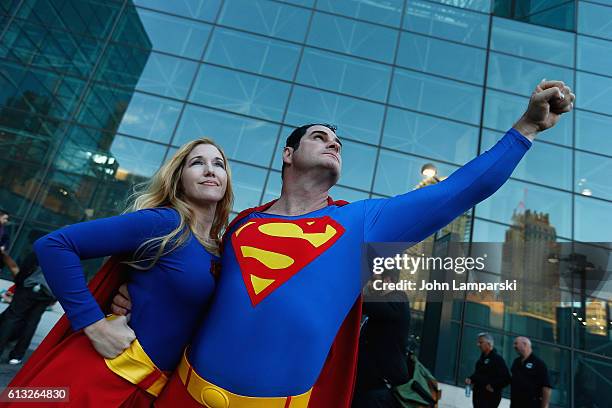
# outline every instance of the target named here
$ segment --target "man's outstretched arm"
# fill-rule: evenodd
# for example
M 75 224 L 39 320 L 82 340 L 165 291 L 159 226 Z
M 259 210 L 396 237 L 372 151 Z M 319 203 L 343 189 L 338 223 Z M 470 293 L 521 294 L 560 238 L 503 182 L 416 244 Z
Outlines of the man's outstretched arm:
M 529 148 L 538 133 L 556 125 L 562 114 L 572 110 L 575 96 L 566 85 L 558 81 L 542 81 L 535 89 L 530 99 L 528 108 L 523 115 L 495 146 L 464 165 L 441 182 L 388 199 L 366 201 L 366 211 L 365 240 L 369 242 L 401 241 L 418 242 L 435 232 L 472 207 L 490 196 L 504 184 Z

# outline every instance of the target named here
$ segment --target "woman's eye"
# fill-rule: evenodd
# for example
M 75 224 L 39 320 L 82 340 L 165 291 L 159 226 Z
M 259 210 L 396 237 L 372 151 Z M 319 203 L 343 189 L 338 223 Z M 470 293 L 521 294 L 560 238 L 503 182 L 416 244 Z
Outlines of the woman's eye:
M 199 160 L 196 160 L 191 163 L 192 167 L 194 165 L 199 165 L 203 164 L 203 161 Z

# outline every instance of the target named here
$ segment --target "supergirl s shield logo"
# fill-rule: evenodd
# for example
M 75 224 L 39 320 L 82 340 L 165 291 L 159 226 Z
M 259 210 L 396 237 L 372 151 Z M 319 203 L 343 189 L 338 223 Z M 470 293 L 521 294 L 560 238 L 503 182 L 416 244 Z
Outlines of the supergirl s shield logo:
M 299 271 L 333 245 L 343 234 L 346 230 L 341 225 L 328 216 L 317 218 L 307 218 L 296 220 L 291 220 L 276 218 L 262 218 L 249 220 L 232 234 L 232 244 L 252 305 L 255 306 Z

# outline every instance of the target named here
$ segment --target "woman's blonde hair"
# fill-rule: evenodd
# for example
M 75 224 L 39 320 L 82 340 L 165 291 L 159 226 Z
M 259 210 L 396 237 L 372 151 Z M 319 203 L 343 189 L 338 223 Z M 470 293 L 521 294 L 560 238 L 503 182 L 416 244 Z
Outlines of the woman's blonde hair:
M 125 212 L 130 212 L 149 208 L 170 207 L 176 210 L 180 217 L 180 223 L 176 228 L 165 236 L 153 238 L 146 241 L 136 250 L 132 261 L 126 262 L 136 269 L 146 270 L 152 267 L 160 257 L 170 252 L 186 242 L 191 232 L 208 251 L 214 254 L 219 254 L 219 249 L 222 233 L 228 224 L 228 219 L 233 203 L 233 193 L 229 165 L 223 149 L 209 138 L 200 138 L 189 142 L 178 149 L 172 158 L 163 165 L 148 182 L 136 186 L 135 191 L 130 200 L 132 203 Z M 222 156 L 227 174 L 227 184 L 224 196 L 217 204 L 213 221 L 210 231 L 209 237 L 200 236 L 197 232 L 195 215 L 185 198 L 181 180 L 184 167 L 188 156 L 194 148 L 201 144 L 207 144 L 216 147 Z M 141 264 L 147 261 L 151 262 L 145 266 Z M 172 242 L 170 249 L 165 248 Z

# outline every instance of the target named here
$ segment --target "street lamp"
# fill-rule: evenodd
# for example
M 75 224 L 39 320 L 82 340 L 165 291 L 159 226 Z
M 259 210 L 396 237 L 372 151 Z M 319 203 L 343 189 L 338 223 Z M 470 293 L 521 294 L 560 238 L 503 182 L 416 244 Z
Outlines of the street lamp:
M 424 177 L 425 178 L 432 178 L 437 182 L 441 181 L 440 180 L 437 176 L 437 169 L 435 165 L 431 163 L 426 163 L 428 164 L 423 165 L 421 169 L 421 173 Z

